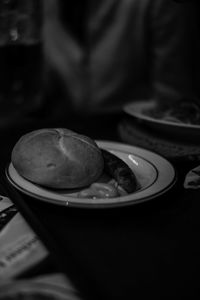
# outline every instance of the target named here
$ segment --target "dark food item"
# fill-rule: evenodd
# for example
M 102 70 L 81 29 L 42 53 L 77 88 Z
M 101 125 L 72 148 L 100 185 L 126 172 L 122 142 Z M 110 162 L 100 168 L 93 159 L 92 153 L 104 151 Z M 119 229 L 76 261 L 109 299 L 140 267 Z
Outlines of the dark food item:
M 137 179 L 136 178 L 134 173 L 133 172 L 125 162 L 115 155 L 104 149 L 101 149 L 104 160 L 104 171 L 110 176 L 115 179 L 120 186 L 128 193 L 132 193 L 136 191 L 138 187 Z
M 163 107 L 158 105 L 157 107 L 145 113 L 149 114 L 148 115 L 157 119 L 165 120 L 166 121 L 170 121 L 178 123 L 191 124 L 196 125 L 200 125 L 200 98 L 198 102 L 198 100 L 191 100 L 191 101 L 183 99 L 178 101 L 172 105 L 171 106 Z

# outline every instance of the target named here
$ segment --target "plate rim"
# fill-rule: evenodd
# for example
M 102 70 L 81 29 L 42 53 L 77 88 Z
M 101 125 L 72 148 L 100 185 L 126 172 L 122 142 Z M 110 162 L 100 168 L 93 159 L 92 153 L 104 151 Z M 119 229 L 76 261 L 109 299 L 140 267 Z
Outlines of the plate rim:
M 145 154 L 149 154 L 155 158 L 159 159 L 166 164 L 173 174 L 172 175 L 170 180 L 165 187 L 158 189 L 155 193 L 134 199 L 129 199 L 131 198 L 131 194 L 122 197 L 109 198 L 109 202 L 105 202 L 105 199 L 102 199 L 102 202 L 93 201 L 90 199 L 90 203 L 85 203 L 83 200 L 74 202 L 69 200 L 78 199 L 75 197 L 68 197 L 65 201 L 52 199 L 46 198 L 48 197 L 38 195 L 33 192 L 29 191 L 23 187 L 16 183 L 9 173 L 9 168 L 12 163 L 10 162 L 7 166 L 5 170 L 6 178 L 14 187 L 30 197 L 45 202 L 50 203 L 61 206 L 73 207 L 82 208 L 110 208 L 126 206 L 134 205 L 139 203 L 146 202 L 155 198 L 165 193 L 172 188 L 175 184 L 177 180 L 177 174 L 176 170 L 172 164 L 168 160 L 162 156 L 152 151 L 139 147 L 119 142 L 103 140 L 97 140 L 96 142 L 98 146 L 103 146 L 107 149 L 114 150 L 118 150 L 114 147 L 118 147 L 123 150 L 123 152 L 132 154 L 139 157 L 144 160 L 151 164 L 155 169 L 157 173 L 157 176 L 153 183 L 148 187 L 140 192 L 132 193 L 132 195 L 140 194 L 144 191 L 146 191 L 151 188 L 155 185 L 159 178 L 159 170 L 156 165 L 149 160 L 142 156 Z M 139 151 L 143 153 L 143 155 L 135 153 L 133 153 Z M 126 199 L 122 201 L 119 201 L 119 198 Z M 30 183 L 36 186 L 38 186 L 33 183 Z
M 142 113 L 142 111 L 138 111 L 136 110 L 135 112 L 131 111 L 133 107 L 136 107 L 154 105 L 156 101 L 152 99 L 148 100 L 145 100 L 130 102 L 123 107 L 124 112 L 131 116 L 148 122 L 160 124 L 168 126 L 181 128 L 184 129 L 196 130 L 200 130 L 200 125 L 191 124 L 183 123 L 178 123 L 171 121 L 164 120 L 153 118 L 155 117 L 151 117 Z

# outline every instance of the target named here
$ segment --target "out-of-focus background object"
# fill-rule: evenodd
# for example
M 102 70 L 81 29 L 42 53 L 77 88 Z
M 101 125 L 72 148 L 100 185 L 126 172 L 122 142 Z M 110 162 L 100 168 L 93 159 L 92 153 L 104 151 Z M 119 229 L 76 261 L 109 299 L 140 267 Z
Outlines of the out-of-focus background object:
M 24 279 L 17 280 L 3 281 L 0 284 L 0 300 L 6 300 L 28 299 L 47 300 L 80 300 L 81 298 L 78 292 L 74 288 L 71 283 L 66 277 L 59 273 L 49 274 L 36 277 L 28 280 Z
M 42 28 L 43 12 L 42 5 L 43 1 L 39 0 L 2 0 L 0 3 L 0 129 L 4 129 L 14 125 L 22 123 L 24 124 L 34 117 L 34 113 L 38 112 L 42 105 L 43 97 L 43 60 L 42 37 Z
M 185 141 L 193 142 L 200 137 L 200 101 L 185 100 L 183 99 L 174 103 L 174 105 L 170 104 L 166 107 L 160 106 L 154 100 L 144 101 L 140 101 L 128 104 L 124 107 L 124 111 L 130 116 L 132 117 L 132 121 L 136 121 L 141 125 L 153 130 L 157 133 L 164 134 L 168 137 L 181 139 Z
M 118 130 L 121 140 L 132 145 L 138 146 L 155 152 L 174 162 L 198 162 L 200 159 L 200 145 L 199 138 L 195 138 L 195 134 L 198 134 L 198 129 L 195 128 L 193 135 L 188 135 L 188 133 L 194 129 L 192 128 L 187 128 L 185 137 L 183 134 L 184 129 L 180 126 L 176 128 L 175 125 L 170 125 L 166 128 L 162 123 L 160 129 L 158 123 L 156 129 L 155 125 L 153 128 L 133 118 L 126 117 L 119 123 Z M 175 127 L 173 134 L 169 134 L 172 132 L 172 126 Z M 177 135 L 180 129 L 181 134 Z M 163 127 L 165 130 L 162 131 Z

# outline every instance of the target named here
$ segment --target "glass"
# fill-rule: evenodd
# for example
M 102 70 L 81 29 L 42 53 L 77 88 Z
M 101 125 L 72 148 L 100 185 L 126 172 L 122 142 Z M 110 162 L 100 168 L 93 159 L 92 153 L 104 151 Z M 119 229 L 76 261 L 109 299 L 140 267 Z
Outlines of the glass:
M 34 112 L 40 107 L 42 99 L 43 65 L 42 34 L 42 21 L 43 17 L 42 0 L 1 0 L 0 3 L 0 126 L 7 122 L 14 121 L 14 118 L 21 116 L 26 116 Z

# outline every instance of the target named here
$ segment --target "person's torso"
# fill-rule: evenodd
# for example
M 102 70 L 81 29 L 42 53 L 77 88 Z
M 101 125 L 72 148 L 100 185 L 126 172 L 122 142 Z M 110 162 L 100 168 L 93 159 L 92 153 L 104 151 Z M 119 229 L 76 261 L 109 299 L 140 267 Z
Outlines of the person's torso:
M 77 22 L 83 23 L 83 38 L 79 40 L 76 35 L 78 31 L 72 29 L 68 22 L 62 22 L 58 14 L 56 19 L 48 20 L 45 29 L 46 52 L 48 51 L 48 58 L 52 67 L 60 74 L 71 97 L 77 108 L 104 111 L 119 110 L 124 103 L 138 97 L 145 97 L 148 89 L 148 10 L 149 0 L 125 0 L 121 1 L 113 0 L 103 0 L 101 1 L 87 1 L 87 9 L 83 11 L 84 20 L 80 20 L 80 13 L 77 18 Z M 77 51 L 74 62 L 74 68 L 67 54 L 66 48 L 69 44 L 62 43 L 60 39 L 65 39 L 65 34 L 69 34 L 73 41 Z M 71 79 L 69 73 L 69 67 L 70 69 Z M 65 16 L 69 15 L 69 11 Z

